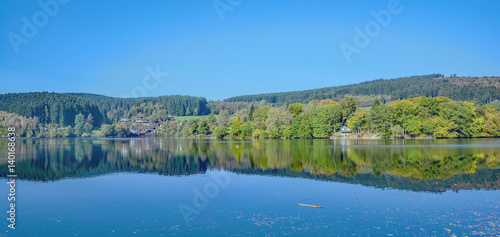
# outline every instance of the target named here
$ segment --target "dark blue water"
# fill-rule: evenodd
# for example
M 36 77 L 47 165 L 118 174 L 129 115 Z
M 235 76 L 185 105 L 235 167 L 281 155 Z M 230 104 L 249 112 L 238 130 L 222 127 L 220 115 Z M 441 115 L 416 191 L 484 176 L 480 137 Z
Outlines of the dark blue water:
M 204 154 L 187 152 L 176 143 L 173 150 L 156 158 L 152 153 L 140 151 L 142 159 L 128 157 L 128 163 L 119 162 L 125 157 L 113 157 L 109 154 L 98 161 L 86 156 L 80 159 L 69 159 L 65 149 L 72 150 L 77 144 L 70 142 L 55 152 L 55 160 L 42 160 L 50 154 L 38 155 L 33 159 L 28 156 L 19 159 L 20 167 L 26 169 L 17 171 L 25 177 L 17 182 L 17 219 L 16 230 L 7 229 L 8 188 L 5 178 L 0 186 L 0 206 L 4 207 L 0 215 L 5 220 L 0 229 L 2 236 L 355 236 L 446 236 L 499 235 L 500 177 L 496 164 L 468 173 L 459 172 L 444 179 L 420 180 L 394 175 L 396 168 L 389 169 L 377 177 L 365 171 L 375 162 L 366 157 L 355 162 L 358 168 L 356 174 L 344 176 L 333 173 L 319 174 L 315 169 L 322 167 L 303 162 L 300 170 L 287 158 L 273 158 L 270 151 L 265 157 L 248 156 L 222 152 L 231 149 L 227 147 L 208 148 Z M 100 149 L 119 150 L 119 154 L 139 152 L 131 146 L 124 150 L 123 143 L 113 146 L 100 144 Z M 38 176 L 56 171 L 63 176 L 43 181 L 33 181 L 48 178 Z M 184 157 L 182 165 L 169 165 L 163 161 L 180 157 Z M 83 146 L 82 153 L 97 154 L 95 148 Z M 33 148 L 26 148 L 27 154 L 32 154 L 31 149 L 42 150 L 35 141 Z M 170 175 L 161 170 L 164 165 L 170 167 L 167 171 L 180 174 Z M 288 164 L 297 171 L 279 171 Z M 302 207 L 299 203 L 322 206 L 322 208 Z M 173 141 L 161 141 L 163 151 Z M 424 149 L 458 149 L 455 147 L 429 147 Z M 500 153 L 494 146 L 486 154 Z M 211 162 L 194 162 L 194 156 Z M 481 158 L 476 159 L 474 165 L 481 167 Z M 256 165 L 261 159 L 266 159 L 265 165 Z M 498 157 L 491 156 L 489 162 L 496 162 Z M 472 167 L 463 168 L 459 163 L 457 170 L 466 170 Z M 201 172 L 191 173 L 193 166 Z M 183 141 L 185 147 L 193 141 Z M 416 187 L 423 184 L 429 188 Z M 326 144 L 323 149 L 332 149 Z M 341 162 L 332 158 L 330 162 Z M 485 150 L 480 147 L 475 152 Z

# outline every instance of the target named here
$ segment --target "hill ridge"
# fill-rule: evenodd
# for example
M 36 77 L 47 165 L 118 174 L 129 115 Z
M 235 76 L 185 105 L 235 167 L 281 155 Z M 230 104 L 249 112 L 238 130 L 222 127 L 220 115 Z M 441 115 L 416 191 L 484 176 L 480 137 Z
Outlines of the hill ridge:
M 443 96 L 456 100 L 468 101 L 469 100 L 475 101 L 481 104 L 488 103 L 492 101 L 500 99 L 500 77 L 458 77 L 454 76 L 446 77 L 441 74 L 431 74 L 427 75 L 403 77 L 388 79 L 378 79 L 352 84 L 295 91 L 266 93 L 254 94 L 231 97 L 224 100 L 226 102 L 252 102 L 265 100 L 270 103 L 276 104 L 291 103 L 304 103 L 316 99 L 331 99 L 338 100 L 345 96 L 371 96 L 386 97 L 391 100 L 406 99 L 413 95 L 418 95 L 430 97 Z

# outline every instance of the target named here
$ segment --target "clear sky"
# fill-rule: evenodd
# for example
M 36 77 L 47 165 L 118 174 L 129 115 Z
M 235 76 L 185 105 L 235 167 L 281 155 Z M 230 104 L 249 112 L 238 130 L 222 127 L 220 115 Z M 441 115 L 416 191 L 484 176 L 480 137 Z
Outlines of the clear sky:
M 175 94 L 203 96 L 212 101 L 238 95 L 310 89 L 355 83 L 374 79 L 438 73 L 466 76 L 500 76 L 500 0 L 473 1 L 445 0 L 441 1 L 405 0 L 393 1 L 327 0 L 308 1 L 304 0 L 272 1 L 266 0 L 209 0 L 187 1 L 181 0 L 111 1 L 41 0 L 42 6 L 38 1 L 20 0 L 1 0 L 0 5 L 0 93 L 42 91 L 95 93 L 118 97 L 140 95 L 154 96 Z M 342 45 L 348 45 L 357 52 L 351 54 L 348 61 L 342 50 Z M 360 29 L 366 37 L 356 40 L 356 28 Z M 381 17 L 378 23 L 372 13 L 386 12 Z M 162 74 L 154 76 L 156 69 Z

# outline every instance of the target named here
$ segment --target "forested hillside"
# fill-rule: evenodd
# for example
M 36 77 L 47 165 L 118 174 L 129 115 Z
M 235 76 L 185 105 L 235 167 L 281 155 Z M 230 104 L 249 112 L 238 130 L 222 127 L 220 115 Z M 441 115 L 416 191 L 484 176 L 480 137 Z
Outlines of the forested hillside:
M 455 77 L 457 76 L 445 77 L 440 74 L 432 74 L 430 75 L 405 77 L 387 80 L 381 79 L 350 85 L 300 91 L 238 96 L 229 98 L 224 101 L 229 102 L 247 102 L 260 101 L 264 100 L 270 103 L 276 104 L 293 103 L 304 103 L 316 99 L 320 100 L 327 99 L 332 99 L 337 101 L 346 96 L 350 96 L 356 98 L 358 96 L 373 96 L 373 100 L 358 104 L 362 107 L 366 107 L 370 106 L 377 96 L 384 101 L 406 99 L 413 95 L 417 95 L 431 97 L 443 96 L 453 100 L 468 101 L 474 101 L 479 104 L 483 104 L 500 99 L 500 77 Z
M 426 137 L 433 138 L 456 137 L 500 137 L 500 77 L 444 77 L 436 75 L 408 77 L 389 80 L 379 80 L 352 85 L 304 91 L 234 97 L 223 101 L 206 101 L 204 97 L 182 96 L 178 95 L 140 98 L 116 98 L 99 95 L 82 93 L 52 93 L 44 92 L 0 94 L 0 137 L 5 136 L 5 127 L 16 127 L 19 135 L 25 137 L 53 137 L 92 136 L 98 137 L 157 136 L 185 137 L 198 136 L 245 138 L 329 138 L 337 136 L 343 126 L 347 126 L 358 136 L 394 137 Z M 179 119 L 174 116 L 187 116 Z
M 69 125 L 74 126 L 75 118 L 80 113 L 87 117 L 90 114 L 93 119 L 93 126 L 99 126 L 104 120 L 103 114 L 100 111 L 98 106 L 93 102 L 72 96 L 58 93 L 38 92 L 34 92 L 30 93 L 18 93 L 0 94 L 0 111 L 3 111 L 16 114 L 27 117 L 37 117 L 39 122 L 45 124 L 58 124 L 66 126 Z
M 32 92 L 30 93 L 18 93 L 0 94 L 0 111 L 12 113 L 27 117 L 37 117 L 40 123 L 45 124 L 57 124 L 65 126 L 69 125 L 74 126 L 76 114 L 83 114 L 86 118 L 90 113 L 93 118 L 93 126 L 97 127 L 106 122 L 115 122 L 123 118 L 129 118 L 136 115 L 149 116 L 158 113 L 180 116 L 189 115 L 205 115 L 211 113 L 208 108 L 206 99 L 202 97 L 184 96 L 177 95 L 141 98 L 115 98 L 101 95 L 81 93 L 69 93 L 65 94 L 50 92 Z
M 100 95 L 83 93 L 70 93 L 66 94 L 87 100 L 96 103 L 102 111 L 111 122 L 115 122 L 122 118 L 128 118 L 139 114 L 140 113 L 144 116 L 150 116 L 156 111 L 162 110 L 171 115 L 181 116 L 190 115 L 206 115 L 210 113 L 210 111 L 207 107 L 207 102 L 204 97 L 184 96 L 177 95 L 153 97 L 131 98 L 117 98 Z
M 386 103 L 375 100 L 370 109 L 364 109 L 359 107 L 354 99 L 346 96 L 337 103 L 329 99 L 325 100 L 313 100 L 306 104 L 297 103 L 286 106 L 275 106 L 263 105 L 258 107 L 253 105 L 248 109 L 241 110 L 231 116 L 226 109 L 221 111 L 217 117 L 211 116 L 191 120 L 186 123 L 180 124 L 176 122 L 165 122 L 162 128 L 165 135 L 182 137 L 191 136 L 208 135 L 217 137 L 248 138 L 329 138 L 337 136 L 344 132 L 354 137 L 414 138 L 418 137 L 437 138 L 447 138 L 496 137 L 500 136 L 500 117 L 499 108 L 491 104 L 485 105 L 479 105 L 469 101 L 454 101 L 445 97 L 419 97 L 413 96 L 408 99 L 393 101 Z M 340 130 L 346 124 L 350 130 Z

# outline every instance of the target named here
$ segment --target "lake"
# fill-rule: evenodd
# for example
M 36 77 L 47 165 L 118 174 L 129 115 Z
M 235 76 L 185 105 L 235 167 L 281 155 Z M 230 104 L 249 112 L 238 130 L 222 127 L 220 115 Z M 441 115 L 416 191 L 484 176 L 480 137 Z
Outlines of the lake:
M 7 140 L 0 140 L 0 174 L 3 180 L 0 190 L 3 224 L 0 229 L 0 236 L 284 236 L 427 236 L 500 235 L 500 139 L 407 140 L 197 140 L 155 138 L 141 139 L 27 139 L 17 140 L 16 175 L 16 230 L 7 227 L 8 193 Z M 317 205 L 323 208 L 305 207 L 297 204 Z

